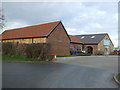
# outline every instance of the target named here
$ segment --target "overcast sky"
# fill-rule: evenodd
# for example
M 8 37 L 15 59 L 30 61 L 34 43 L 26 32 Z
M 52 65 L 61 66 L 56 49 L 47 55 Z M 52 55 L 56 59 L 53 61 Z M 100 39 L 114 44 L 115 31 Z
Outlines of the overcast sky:
M 55 21 L 61 20 L 65 27 L 68 33 L 73 35 L 97 33 L 108 33 L 110 36 L 115 46 L 115 48 L 118 44 L 118 3 L 116 2 L 60 2 L 33 2 L 15 2 L 5 2 L 2 4 L 2 8 L 3 7 L 6 20 L 6 25 L 5 29 L 9 29 L 23 27 L 25 26 L 38 24 Z

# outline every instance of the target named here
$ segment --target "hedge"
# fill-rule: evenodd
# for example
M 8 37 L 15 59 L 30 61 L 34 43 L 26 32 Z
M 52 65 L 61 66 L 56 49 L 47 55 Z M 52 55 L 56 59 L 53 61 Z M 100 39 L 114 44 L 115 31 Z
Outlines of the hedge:
M 46 43 L 40 43 L 26 44 L 20 44 L 16 43 L 6 42 L 7 43 L 2 43 L 2 52 L 4 55 L 15 56 L 19 56 L 24 58 L 33 59 L 39 61 L 50 60 L 54 57 L 49 55 L 48 54 L 48 50 L 50 49 L 50 45 Z

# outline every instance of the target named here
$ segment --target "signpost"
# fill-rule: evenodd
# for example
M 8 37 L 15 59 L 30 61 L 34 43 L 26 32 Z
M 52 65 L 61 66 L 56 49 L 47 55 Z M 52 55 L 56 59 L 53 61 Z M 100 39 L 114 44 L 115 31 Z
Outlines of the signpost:
M 104 40 L 104 45 L 109 46 L 110 46 L 110 40 Z

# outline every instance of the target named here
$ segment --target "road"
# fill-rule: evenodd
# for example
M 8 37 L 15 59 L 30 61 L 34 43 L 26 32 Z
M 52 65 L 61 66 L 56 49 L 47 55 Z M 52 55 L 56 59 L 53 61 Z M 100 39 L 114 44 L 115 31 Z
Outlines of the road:
M 3 75 L 2 79 L 3 79 L 2 85 L 3 83 L 3 88 L 116 88 L 118 87 L 116 83 L 114 82 L 113 77 L 114 74 L 117 73 L 116 70 L 110 69 L 104 68 L 106 69 L 94 67 L 83 65 L 75 64 L 71 64 L 70 61 L 74 62 L 69 58 L 69 63 L 66 63 L 62 62 L 62 57 L 60 61 L 60 58 L 59 61 L 55 62 L 43 63 L 10 63 L 4 62 L 3 65 Z M 73 59 L 78 60 L 76 57 Z M 66 58 L 66 60 L 67 62 L 68 58 Z M 89 59 L 88 57 L 85 59 Z M 82 61 L 82 63 L 86 63 Z M 113 67 L 112 65 L 111 69 Z M 82 60 L 81 58 L 80 60 Z

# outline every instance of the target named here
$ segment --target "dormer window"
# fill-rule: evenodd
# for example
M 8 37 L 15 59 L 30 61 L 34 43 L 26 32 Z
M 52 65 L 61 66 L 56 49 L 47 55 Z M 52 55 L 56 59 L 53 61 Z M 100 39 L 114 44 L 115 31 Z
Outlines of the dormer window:
M 91 36 L 91 38 L 95 38 L 95 36 Z
M 81 39 L 82 39 L 86 36 L 82 36 Z

